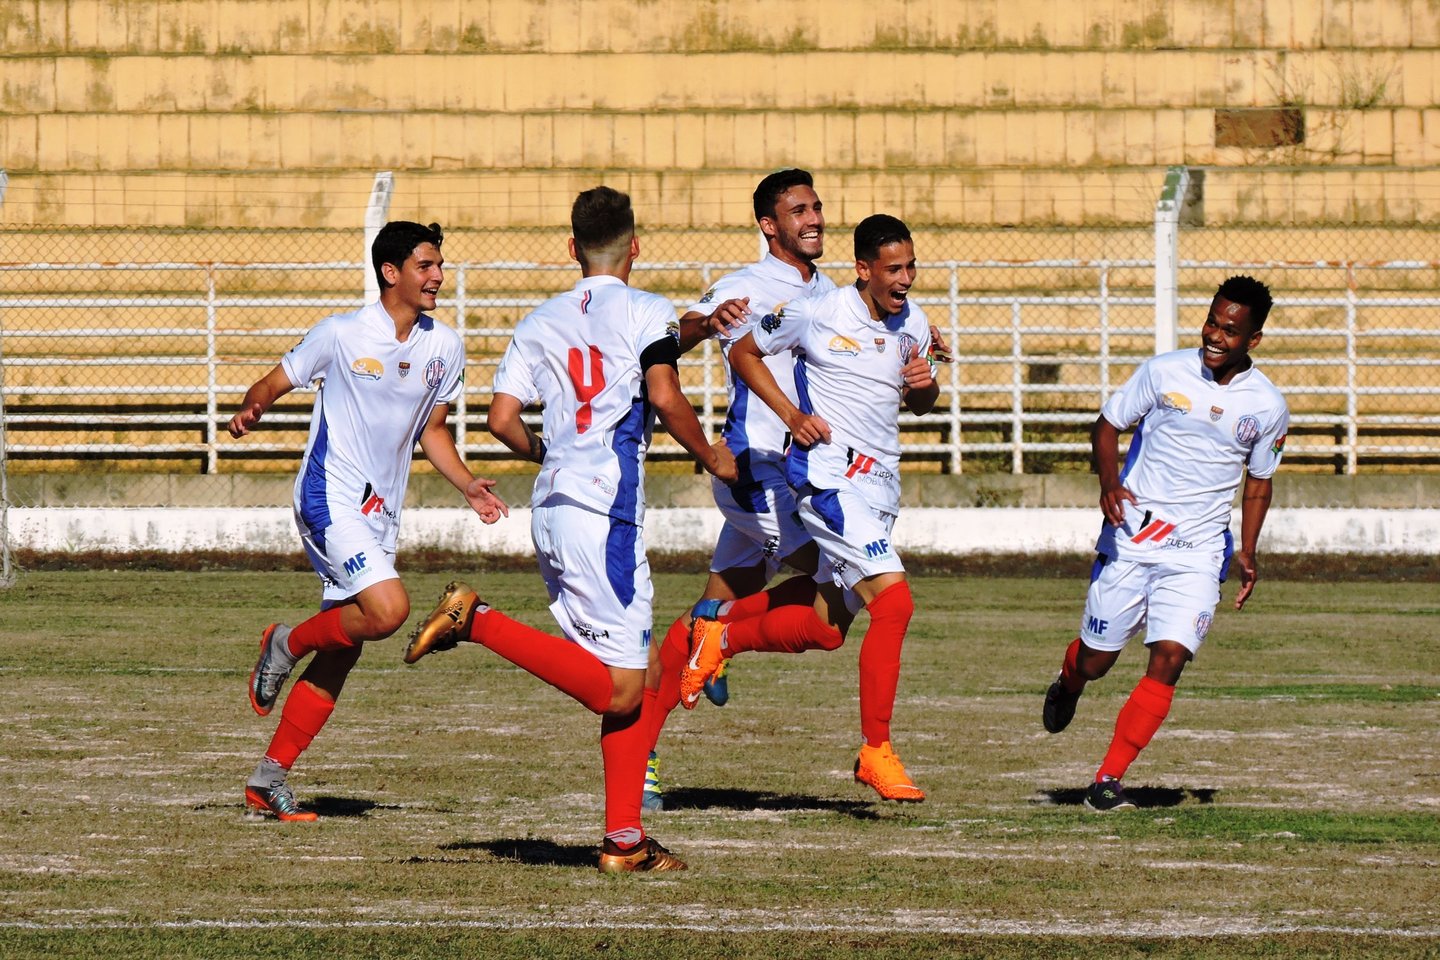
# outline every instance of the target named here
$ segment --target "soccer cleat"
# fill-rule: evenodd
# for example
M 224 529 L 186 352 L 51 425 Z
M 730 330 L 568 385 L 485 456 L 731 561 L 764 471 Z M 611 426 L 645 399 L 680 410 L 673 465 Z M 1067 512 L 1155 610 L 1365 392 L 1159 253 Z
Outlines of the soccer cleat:
M 1125 794 L 1120 780 L 1106 779 L 1094 783 L 1087 789 L 1083 803 L 1087 809 L 1097 812 L 1110 812 L 1137 809 L 1136 804 Z
M 691 654 L 682 671 L 680 688 L 681 702 L 686 709 L 693 709 L 707 680 L 715 675 L 724 659 L 722 645 L 727 627 L 717 621 L 696 616 L 692 623 L 690 638 Z
M 249 697 L 253 710 L 262 717 L 271 712 L 286 680 L 298 660 L 290 653 L 288 642 L 291 628 L 282 624 L 271 624 L 264 630 L 260 643 L 260 654 L 249 678 Z
M 1044 728 L 1052 734 L 1062 732 L 1070 723 L 1074 716 L 1077 704 L 1083 690 L 1072 693 L 1067 690 L 1059 678 L 1049 686 L 1045 695 L 1042 717 Z
M 652 872 L 686 870 L 688 866 L 675 856 L 652 837 L 647 837 L 629 853 L 611 853 L 606 851 L 615 848 L 607 841 L 602 850 L 598 864 L 599 871 L 603 873 Z
M 903 765 L 887 740 L 878 747 L 863 745 L 857 758 L 854 769 L 854 780 L 871 786 L 884 799 L 900 802 L 923 802 L 926 794 L 910 779 Z
M 318 820 L 318 815 L 314 812 L 301 807 L 293 792 L 286 782 L 282 780 L 273 783 L 268 787 L 247 784 L 245 788 L 246 815 L 259 817 L 268 812 L 285 822 L 308 822 Z
M 707 699 L 715 706 L 722 707 L 727 703 L 729 698 L 727 672 L 729 659 L 723 659 L 712 677 L 705 682 L 702 689 Z
M 642 810 L 654 812 L 664 810 L 663 789 L 658 773 L 659 761 L 655 751 L 651 751 L 647 764 L 642 797 Z
M 405 663 L 412 664 L 428 653 L 452 649 L 463 639 L 467 639 L 475 611 L 488 608 L 468 585 L 460 581 L 451 581 L 442 593 L 437 607 L 410 635 L 403 657 Z

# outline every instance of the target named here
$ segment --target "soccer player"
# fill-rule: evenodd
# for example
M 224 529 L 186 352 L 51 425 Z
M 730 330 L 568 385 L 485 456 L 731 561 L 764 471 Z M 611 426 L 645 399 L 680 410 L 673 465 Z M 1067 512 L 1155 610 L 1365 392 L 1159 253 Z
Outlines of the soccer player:
M 1149 358 L 1104 405 L 1091 433 L 1104 519 L 1078 637 L 1067 648 L 1059 675 L 1046 692 L 1042 720 L 1046 731 L 1059 734 L 1071 721 L 1085 684 L 1106 675 L 1129 640 L 1143 631 L 1149 652 L 1146 672 L 1119 713 L 1111 743 L 1083 802 L 1088 809 L 1104 812 L 1136 808 L 1120 783 L 1129 767 L 1166 720 L 1180 675 L 1206 638 L 1232 556 L 1231 508 L 1242 479 L 1240 550 L 1232 554 L 1241 578 L 1233 606 L 1242 610 L 1258 582 L 1257 543 L 1272 496 L 1272 476 L 1280 463 L 1289 420 L 1288 408 L 1278 389 L 1253 363 L 1250 353 L 1259 343 L 1272 300 L 1268 287 L 1248 276 L 1232 276 L 1218 286 L 1201 331 L 1201 345 Z M 1120 431 L 1136 427 L 1121 471 L 1117 447 Z
M 314 821 L 318 815 L 301 807 L 286 780 L 289 770 L 328 720 L 364 642 L 385 639 L 401 627 L 409 615 L 409 597 L 393 566 L 400 519 L 415 443 L 486 524 L 509 512 L 491 490 L 495 481 L 473 476 L 461 459 L 446 423 L 449 406 L 463 390 L 464 349 L 458 333 L 422 312 L 433 309 L 444 277 L 441 227 L 394 220 L 379 230 L 370 255 L 382 291 L 377 302 L 321 321 L 270 372 L 250 387 L 227 429 L 236 439 L 249 434 L 276 400 L 302 385 L 319 380 L 308 438 L 294 490 L 294 514 L 302 545 L 323 585 L 321 612 L 293 627 L 275 623 L 265 629 L 249 684 L 250 703 L 258 715 L 269 715 L 293 667 L 308 654 L 315 654 L 287 697 L 276 733 L 245 787 L 246 809 L 288 821 Z
M 568 694 L 602 718 L 600 737 L 605 787 L 605 834 L 598 866 L 604 872 L 680 870 L 686 865 L 643 831 L 640 799 L 650 739 L 641 717 L 650 651 L 653 589 L 643 543 L 644 465 L 654 414 L 707 471 L 724 481 L 736 479 L 736 461 L 723 443 L 710 444 L 679 382 L 675 310 L 665 298 L 627 286 L 639 246 L 630 199 L 603 185 L 580 194 L 572 208 L 571 256 L 581 264 L 583 277 L 574 289 L 545 302 L 520 321 L 497 370 L 487 426 L 513 451 L 541 465 L 532 496 L 532 535 L 554 615 L 565 636 L 550 635 L 513 620 L 482 602 L 467 584 L 451 582 L 436 609 L 412 635 L 405 656 L 407 663 L 463 640 L 481 644 Z M 520 418 L 524 406 L 543 402 L 543 440 Z
M 792 438 L 785 465 L 802 523 L 820 548 L 816 598 L 811 606 L 780 606 L 739 616 L 721 606 L 714 619 L 697 617 L 692 628 L 691 655 L 682 673 L 680 695 L 686 707 L 694 704 L 702 686 L 724 659 L 746 651 L 798 652 L 840 646 L 860 606 L 872 617 L 859 654 L 862 742 L 855 767 L 856 780 L 872 786 L 884 799 L 913 802 L 925 799 L 891 746 L 890 724 L 899 677 L 901 648 L 914 607 L 904 568 L 889 541 L 899 507 L 899 410 L 903 406 L 919 416 L 931 411 L 940 393 L 929 358 L 931 333 L 922 310 L 908 299 L 917 275 L 912 238 L 903 222 L 888 215 L 873 215 L 856 226 L 854 240 L 857 279 L 854 285 L 790 303 L 760 319 L 729 351 L 734 373 L 777 414 Z M 772 376 L 764 357 L 779 354 L 792 356 L 797 399 L 792 401 Z

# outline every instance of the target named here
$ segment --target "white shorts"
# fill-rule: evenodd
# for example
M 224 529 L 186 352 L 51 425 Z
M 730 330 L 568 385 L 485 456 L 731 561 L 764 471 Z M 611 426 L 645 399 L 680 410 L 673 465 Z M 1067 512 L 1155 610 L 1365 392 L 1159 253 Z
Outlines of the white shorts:
M 731 486 L 712 478 L 712 489 L 716 504 L 726 520 L 717 541 L 709 571 L 718 572 L 766 564 L 767 579 L 777 574 L 783 560 L 809 544 L 812 538 L 799 518 L 793 494 L 785 480 L 783 466 L 766 460 L 751 464 L 750 471 L 754 481 Z
M 819 490 L 799 500 L 798 511 L 804 526 L 819 546 L 822 560 L 815 579 L 818 583 L 831 578 L 836 585 L 852 590 L 859 581 L 879 574 L 905 571 L 889 540 L 896 516 L 873 508 L 856 490 L 843 487 L 833 490 Z
M 1161 564 L 1119 560 L 1097 560 L 1081 621 L 1080 636 L 1085 645 L 1095 650 L 1118 651 L 1143 630 L 1146 645 L 1165 639 L 1179 643 L 1195 654 L 1205 639 L 1212 622 L 1219 599 L 1219 553 L 1214 570 L 1206 571 Z
M 332 522 L 319 532 L 312 532 L 296 512 L 296 521 L 304 550 L 323 585 L 322 602 L 327 607 L 350 598 L 376 583 L 400 578 L 394 567 L 395 551 L 383 545 L 376 525 L 357 512 L 335 513 L 332 506 Z
M 595 655 L 608 666 L 625 669 L 643 669 L 648 666 L 652 624 L 653 589 L 641 528 L 579 505 L 561 496 L 552 496 L 545 504 L 532 510 L 532 535 L 541 572 L 549 594 L 552 614 L 566 636 Z

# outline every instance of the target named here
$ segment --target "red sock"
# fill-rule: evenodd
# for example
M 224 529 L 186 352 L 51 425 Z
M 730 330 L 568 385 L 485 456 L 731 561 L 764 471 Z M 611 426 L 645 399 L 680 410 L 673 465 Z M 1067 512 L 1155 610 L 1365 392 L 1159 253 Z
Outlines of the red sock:
M 609 706 L 613 691 L 613 681 L 605 664 L 587 650 L 565 638 L 554 636 L 514 620 L 495 610 L 475 614 L 469 639 L 485 646 L 506 659 L 567 694 L 595 713 L 603 713 Z
M 288 771 L 325 724 L 335 708 L 335 702 L 323 696 L 310 684 L 302 681 L 293 686 L 284 704 L 279 725 L 264 756 Z
M 600 742 L 603 760 L 605 792 L 605 837 L 623 847 L 631 847 L 645 838 L 641 819 L 642 797 L 650 746 L 643 708 L 635 714 L 624 718 L 609 716 L 602 717 Z
M 861 729 L 866 744 L 877 747 L 890 739 L 890 725 L 898 684 L 901 650 L 908 625 L 914 611 L 913 599 L 907 582 L 902 581 L 885 589 L 867 606 L 872 620 L 864 636 L 859 656 L 860 681 L 859 686 Z
M 1081 640 L 1077 637 L 1068 647 L 1065 654 L 1059 679 L 1066 692 L 1075 693 L 1083 689 L 1087 681 L 1078 673 L 1077 662 Z
M 683 617 L 676 620 L 668 630 L 659 651 L 660 665 L 660 684 L 651 704 L 647 693 L 647 705 L 650 711 L 645 716 L 648 741 L 647 752 L 654 750 L 664 724 L 670 713 L 679 704 L 681 672 L 689 655 L 688 644 L 688 631 Z
M 321 612 L 313 616 L 294 627 L 289 635 L 288 642 L 292 655 L 299 657 L 314 651 L 343 649 L 355 646 L 357 642 L 345 634 L 339 623 L 343 607 L 337 606 Z
M 733 601 L 728 609 L 717 618 L 722 624 L 749 619 L 780 607 L 792 605 L 812 606 L 816 593 L 816 584 L 810 576 L 800 575 L 789 578 L 772 588 Z
M 748 651 L 800 653 L 813 649 L 834 650 L 844 643 L 844 636 L 835 628 L 821 621 L 812 606 L 787 605 L 775 608 L 764 614 L 747 620 L 730 623 L 727 628 L 725 649 L 727 657 Z
M 1161 683 L 1146 676 L 1142 678 L 1117 716 L 1115 733 L 1104 759 L 1096 775 L 1096 781 L 1106 778 L 1122 779 L 1129 766 L 1150 741 L 1168 715 L 1176 687 Z

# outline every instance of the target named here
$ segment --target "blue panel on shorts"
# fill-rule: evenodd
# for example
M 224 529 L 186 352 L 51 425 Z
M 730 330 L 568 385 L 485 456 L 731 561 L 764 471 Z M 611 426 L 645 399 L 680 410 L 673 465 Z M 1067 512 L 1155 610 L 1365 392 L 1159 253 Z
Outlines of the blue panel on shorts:
M 635 597 L 636 542 L 639 528 L 634 524 L 611 517 L 605 556 L 606 576 L 617 598 L 627 608 Z
M 830 530 L 840 536 L 844 535 L 845 520 L 843 511 L 836 490 L 816 490 L 811 499 L 812 508 L 817 512 Z
M 1228 527 L 1224 530 L 1223 537 L 1224 544 L 1222 560 L 1219 571 L 1219 582 L 1222 583 L 1226 582 L 1229 567 L 1235 553 L 1233 535 Z

